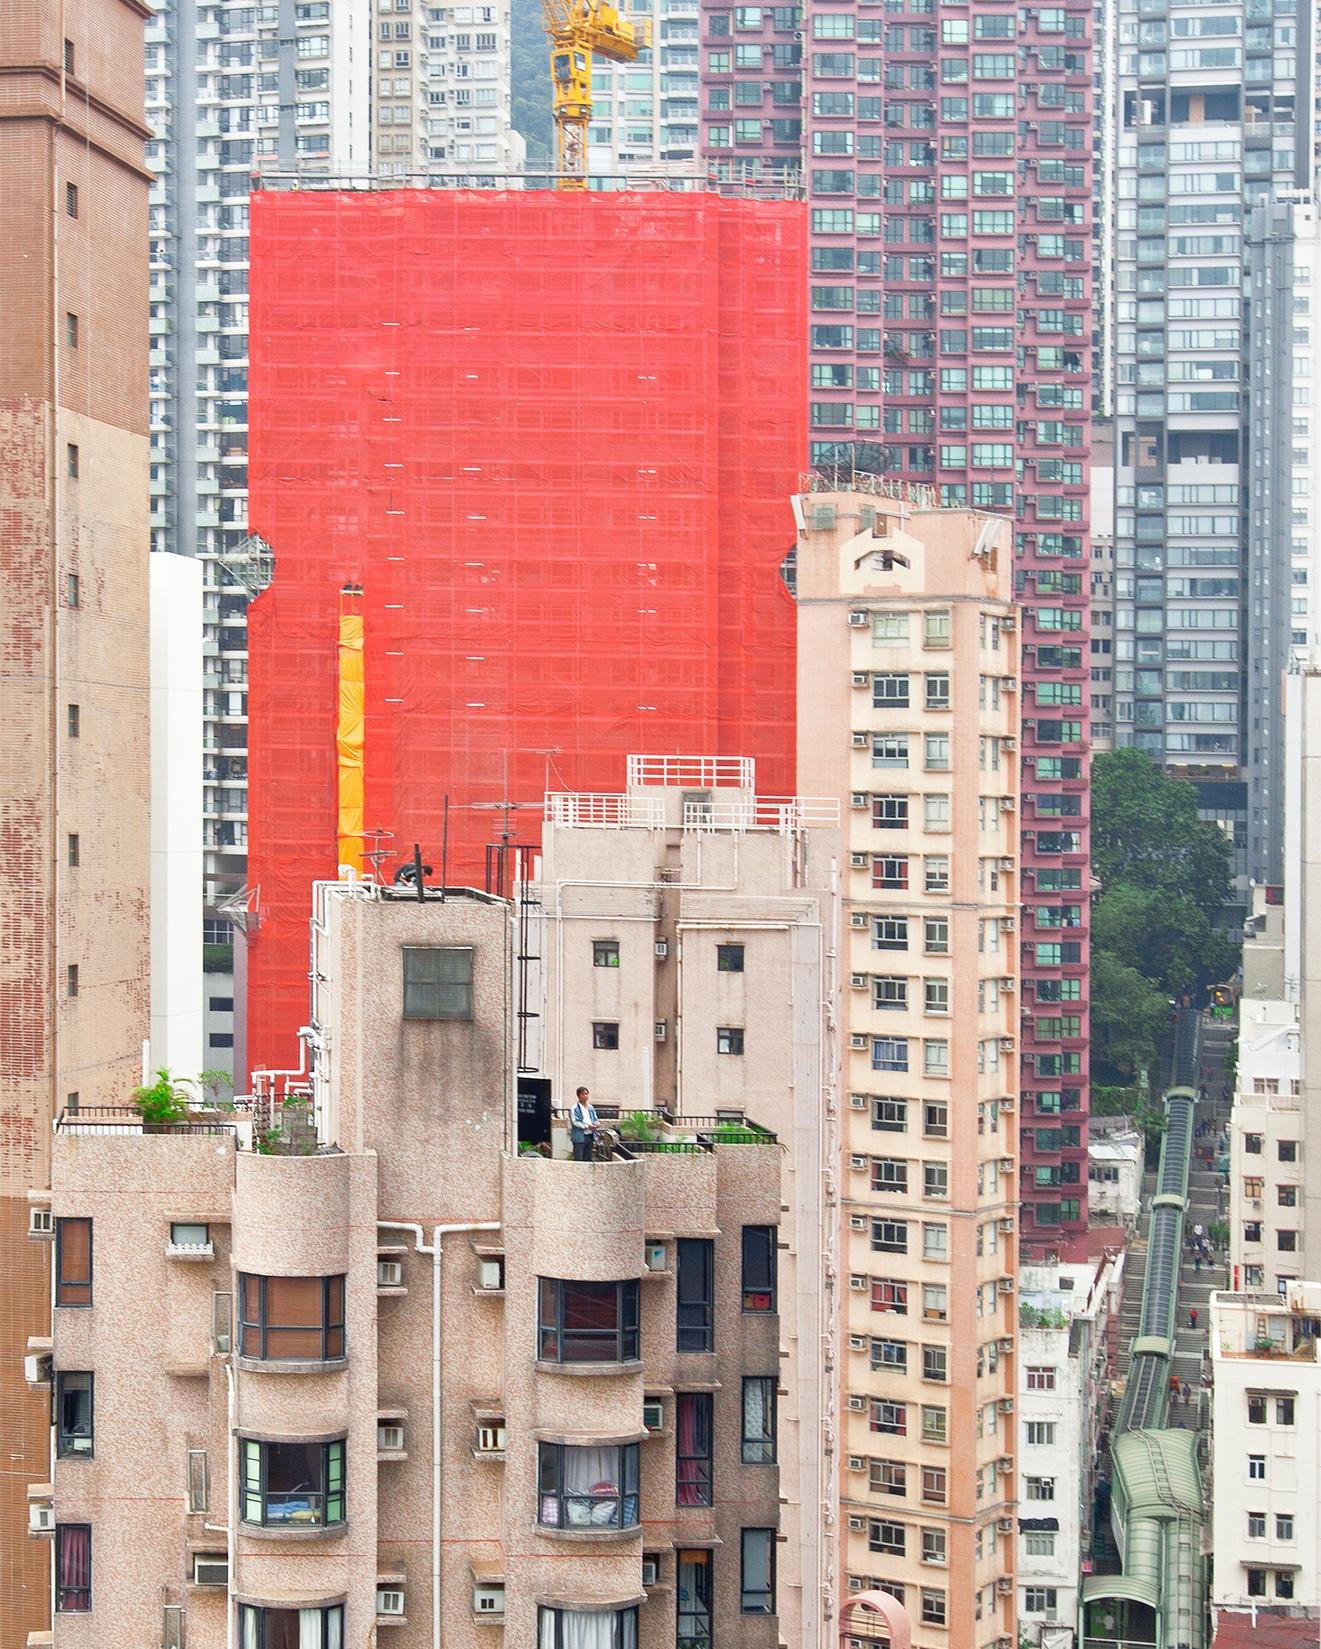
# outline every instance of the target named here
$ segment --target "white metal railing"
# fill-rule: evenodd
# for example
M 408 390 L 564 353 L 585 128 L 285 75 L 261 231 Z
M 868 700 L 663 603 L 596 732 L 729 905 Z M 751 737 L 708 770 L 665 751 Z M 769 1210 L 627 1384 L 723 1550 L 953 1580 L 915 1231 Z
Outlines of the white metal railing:
M 661 828 L 664 823 L 664 807 L 660 798 L 598 793 L 548 793 L 545 798 L 545 820 L 553 824 L 583 828 Z
M 857 493 L 908 504 L 918 509 L 929 510 L 937 508 L 939 496 L 937 489 L 931 485 L 854 469 L 845 463 L 839 466 L 824 465 L 821 470 L 803 473 L 799 477 L 799 492 L 804 494 L 819 493 Z
M 627 757 L 627 784 L 629 788 L 654 787 L 705 789 L 728 787 L 750 790 L 755 786 L 755 763 L 752 758 L 731 756 L 667 755 L 632 754 Z
M 683 829 L 693 831 L 708 831 L 766 829 L 785 831 L 814 826 L 838 826 L 840 819 L 839 801 L 834 798 L 791 797 L 787 798 L 759 797 L 733 801 L 689 801 L 684 804 Z

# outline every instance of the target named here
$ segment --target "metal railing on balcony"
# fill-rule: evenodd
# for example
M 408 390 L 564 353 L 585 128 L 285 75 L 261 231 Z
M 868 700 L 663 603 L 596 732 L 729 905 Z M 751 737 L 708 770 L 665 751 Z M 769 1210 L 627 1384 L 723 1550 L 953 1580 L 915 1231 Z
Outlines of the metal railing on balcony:
M 726 787 L 751 790 L 755 787 L 755 761 L 748 757 L 709 755 L 670 755 L 632 754 L 627 757 L 627 784 L 629 788 L 656 787 L 701 790 Z
M 570 827 L 611 829 L 626 828 L 660 829 L 664 824 L 664 806 L 659 798 L 646 798 L 615 794 L 585 793 L 551 793 L 546 795 L 544 816 L 547 822 Z

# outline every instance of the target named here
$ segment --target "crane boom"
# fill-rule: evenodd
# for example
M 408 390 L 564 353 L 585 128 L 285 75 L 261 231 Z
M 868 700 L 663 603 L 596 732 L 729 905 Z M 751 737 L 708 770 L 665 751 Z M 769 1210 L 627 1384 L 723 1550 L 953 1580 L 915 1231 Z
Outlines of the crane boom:
M 557 188 L 581 190 L 587 187 L 587 134 L 592 115 L 592 54 L 614 62 L 632 62 L 651 42 L 650 19 L 629 20 L 606 0 L 542 0 L 543 24 L 549 38 L 556 138 Z

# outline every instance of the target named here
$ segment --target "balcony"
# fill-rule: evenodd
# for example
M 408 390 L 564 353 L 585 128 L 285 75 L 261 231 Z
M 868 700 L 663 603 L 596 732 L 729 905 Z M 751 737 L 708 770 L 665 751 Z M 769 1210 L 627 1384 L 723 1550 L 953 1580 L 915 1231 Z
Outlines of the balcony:
M 717 1145 L 776 1145 L 777 1135 L 740 1113 L 673 1115 L 665 1110 L 640 1110 L 620 1112 L 617 1108 L 597 1107 L 601 1127 L 593 1160 L 627 1162 L 656 1155 L 698 1155 L 712 1152 Z M 570 1156 L 568 1109 L 552 1112 L 552 1138 L 549 1151 L 524 1145 L 523 1154 L 548 1154 L 558 1159 Z

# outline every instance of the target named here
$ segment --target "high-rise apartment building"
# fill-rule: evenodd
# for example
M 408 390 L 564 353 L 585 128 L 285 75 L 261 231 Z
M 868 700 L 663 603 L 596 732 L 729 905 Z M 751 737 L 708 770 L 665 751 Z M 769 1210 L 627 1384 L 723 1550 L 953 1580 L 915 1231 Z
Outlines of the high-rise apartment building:
M 1114 697 L 1116 742 L 1134 745 L 1198 786 L 1202 812 L 1233 833 L 1236 875 L 1262 876 L 1269 861 L 1267 811 L 1279 808 L 1278 794 L 1248 796 L 1252 743 L 1276 737 L 1269 689 L 1249 675 L 1252 634 L 1241 627 L 1264 592 L 1243 587 L 1266 510 L 1286 583 L 1292 567 L 1290 529 L 1275 486 L 1262 498 L 1252 466 L 1266 395 L 1287 397 L 1293 339 L 1270 378 L 1247 373 L 1252 334 L 1265 315 L 1243 305 L 1248 215 L 1256 204 L 1307 185 L 1311 166 L 1314 9 L 1285 0 L 1273 6 L 1231 0 L 1197 8 L 1119 0 L 1111 9 L 1118 42 L 1115 256 L 1116 647 Z M 1261 453 L 1281 481 L 1292 433 Z M 1270 349 L 1283 342 L 1277 299 Z
M 252 905 L 249 990 L 252 1065 L 290 1064 L 305 1011 L 306 917 L 311 884 L 380 845 L 389 876 L 418 843 L 439 874 L 498 886 L 501 844 L 528 839 L 513 803 L 541 805 L 548 786 L 611 790 L 629 751 L 656 745 L 755 759 L 767 793 L 793 793 L 793 605 L 779 574 L 805 439 L 803 210 L 798 204 L 692 193 L 266 192 L 254 199 L 252 524 L 275 550 L 275 580 L 252 606 Z M 360 667 L 365 716 L 341 724 L 338 694 L 349 657 Z M 361 780 L 361 814 L 344 806 L 349 785 Z
M 1301 194 L 1290 199 L 1263 201 L 1253 207 L 1246 227 L 1247 412 L 1252 434 L 1246 461 L 1244 647 L 1246 655 L 1244 754 L 1250 799 L 1247 839 L 1247 870 L 1251 881 L 1274 884 L 1284 881 L 1286 783 L 1285 744 L 1279 733 L 1285 713 L 1285 684 L 1291 662 L 1321 659 L 1321 469 L 1316 448 L 1321 367 L 1321 227 L 1315 197 Z
M 597 59 L 593 66 L 593 120 L 588 133 L 588 173 L 601 179 L 625 177 L 632 173 L 693 175 L 699 157 L 699 0 L 667 0 L 652 20 L 652 44 L 631 64 L 611 64 Z M 646 17 L 650 11 L 650 0 L 626 7 L 630 17 Z
M 143 166 L 142 30 L 147 9 L 136 0 L 93 0 L 74 8 L 33 0 L 5 11 L 0 48 L 6 93 L 0 117 L 0 518 L 0 671 L 6 708 L 0 738 L 0 834 L 6 865 L 0 904 L 0 1273 L 5 1278 L 0 1326 L 14 1355 L 4 1358 L 0 1394 L 5 1471 L 0 1479 L 0 1638 L 20 1644 L 49 1623 L 46 1553 L 27 1539 L 26 1482 L 48 1478 L 48 1412 L 23 1386 L 15 1360 L 28 1337 L 49 1334 L 49 1273 L 29 1192 L 49 1180 L 52 1119 L 62 1106 L 104 1104 L 137 1080 L 149 1027 L 149 757 L 147 499 L 146 223 L 148 178 Z
M 478 1649 L 494 1640 L 549 1649 L 666 1649 L 676 1643 L 775 1649 L 780 1518 L 775 1421 L 781 1378 L 776 1262 L 782 1147 L 755 1119 L 666 1126 L 663 1143 L 623 1145 L 593 1164 L 572 1160 L 562 1114 L 540 1150 L 519 1133 L 513 1062 L 516 999 L 513 912 L 507 902 L 461 888 L 418 894 L 344 882 L 323 893 L 311 1015 L 325 1038 L 310 1096 L 281 1105 L 273 1134 L 242 1113 L 144 1129 L 135 1111 L 63 1114 L 53 1140 L 54 1334 L 27 1372 L 53 1396 L 50 1459 L 30 1492 L 36 1549 L 53 1558 L 54 1648 L 336 1649 L 385 1638 L 400 1649 Z
M 813 794 L 839 797 L 847 821 L 841 980 L 841 1274 L 849 1280 L 839 1316 L 840 1595 L 883 1588 L 903 1597 L 920 1649 L 1004 1649 L 1016 1642 L 1014 1517 L 1019 1065 L 1019 709 L 1020 633 L 1013 598 L 1013 530 L 1008 520 L 943 509 L 884 481 L 846 493 L 823 485 L 798 500 L 798 774 Z
M 232 935 L 215 908 L 245 883 L 247 846 L 247 604 L 271 577 L 270 551 L 248 530 L 247 453 L 249 200 L 262 175 L 315 180 L 391 178 L 410 183 L 494 180 L 522 164 L 522 142 L 511 129 L 510 3 L 441 8 L 410 0 L 303 0 L 291 5 L 211 0 L 162 0 L 147 27 L 148 163 L 155 174 L 151 211 L 152 547 L 200 558 L 205 570 L 206 749 L 204 759 L 205 898 L 209 939 L 224 944 Z M 227 1063 L 213 1047 L 209 1063 Z
M 830 1347 L 840 1304 L 838 1250 L 840 1122 L 833 1006 L 832 958 L 838 942 L 839 800 L 757 797 L 753 763 L 744 758 L 630 756 L 623 794 L 550 795 L 535 880 L 521 889 L 517 951 L 528 959 L 522 1067 L 544 1073 L 562 1107 L 584 1083 L 597 1107 L 619 1108 L 631 1130 L 664 1139 L 663 1115 L 677 1126 L 737 1130 L 741 1113 L 771 1128 L 782 1145 L 779 1243 L 768 1274 L 778 1291 L 780 1374 L 770 1451 L 780 1462 L 781 1546 L 776 1599 L 780 1638 L 803 1649 L 828 1649 L 837 1637 L 835 1575 L 840 1442 Z M 769 1310 L 772 1297 L 750 1290 L 744 1311 Z
M 1085 0 L 1017 12 L 994 2 L 938 13 L 933 0 L 897 5 L 815 0 L 804 9 L 703 7 L 703 151 L 721 176 L 763 176 L 803 167 L 810 206 L 810 459 L 823 472 L 879 471 L 932 485 L 942 505 L 1009 512 L 1017 519 L 1016 592 L 1025 605 L 1022 661 L 1024 974 L 1022 1087 L 1024 1243 L 1048 1251 L 1086 1224 L 1088 871 L 1087 735 L 1089 531 L 1087 471 L 1090 431 L 1092 297 L 1093 9 Z M 789 116 L 798 85 L 805 136 L 795 137 Z

